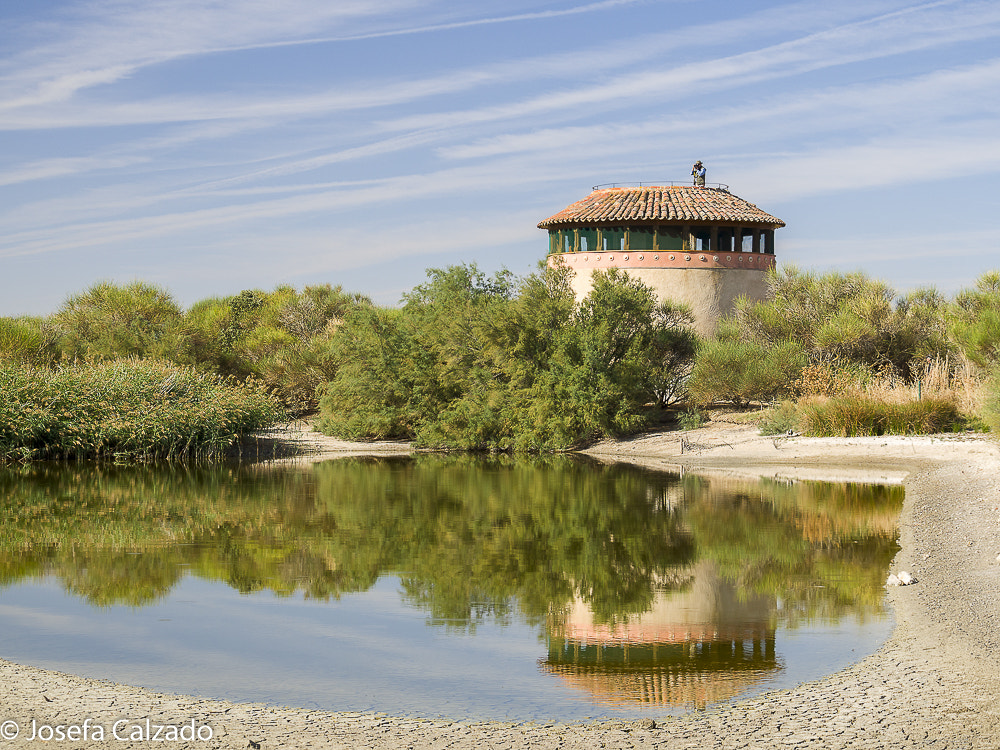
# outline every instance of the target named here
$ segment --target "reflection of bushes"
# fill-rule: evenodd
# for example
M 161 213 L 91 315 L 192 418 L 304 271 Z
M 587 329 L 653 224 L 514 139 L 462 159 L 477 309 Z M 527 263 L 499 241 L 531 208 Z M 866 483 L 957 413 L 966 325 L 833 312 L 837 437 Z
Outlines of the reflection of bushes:
M 588 467 L 564 458 L 528 462 L 428 456 L 415 461 L 360 459 L 331 462 L 299 471 L 180 469 L 162 474 L 149 469 L 34 467 L 0 477 L 0 488 L 12 496 L 11 509 L 0 527 L 0 552 L 21 571 L 24 558 L 38 557 L 32 571 L 52 571 L 93 602 L 142 602 L 165 592 L 163 576 L 141 564 L 127 575 L 89 563 L 84 578 L 72 563 L 74 555 L 141 553 L 175 542 L 171 571 L 183 562 L 196 575 L 225 582 L 243 592 L 265 588 L 284 595 L 296 591 L 322 598 L 367 589 L 384 573 L 401 573 L 410 598 L 442 620 L 469 622 L 485 613 L 507 616 L 513 596 L 528 617 L 542 619 L 553 602 L 562 605 L 578 592 L 604 617 L 646 609 L 656 580 L 690 559 L 690 544 L 678 528 L 677 517 L 654 501 L 675 479 L 625 469 Z M 99 591 L 99 577 L 106 576 L 107 591 Z M 131 576 L 126 593 L 118 577 Z M 0 574 L 11 581 L 10 566 Z
M 202 578 L 224 582 L 243 593 L 261 590 L 323 598 L 369 589 L 383 574 L 399 574 L 406 599 L 427 611 L 433 621 L 465 628 L 485 619 L 506 622 L 517 612 L 533 623 L 581 598 L 593 612 L 596 622 L 612 623 L 649 609 L 658 588 L 682 586 L 696 559 L 714 560 L 721 574 L 749 594 L 770 594 L 811 612 L 836 612 L 849 604 L 876 607 L 886 566 L 892 556 L 901 489 L 771 482 L 750 485 L 652 473 L 624 466 L 598 467 L 559 456 L 531 461 L 430 455 L 415 459 L 348 459 L 288 470 L 263 467 L 167 469 L 36 465 L 0 474 L 0 494 L 10 498 L 0 525 L 0 581 L 10 584 L 26 576 L 55 574 L 69 590 L 97 604 L 143 604 L 161 597 L 179 580 L 181 567 Z
M 114 550 L 77 550 L 73 557 L 60 559 L 55 571 L 68 591 L 83 597 L 93 604 L 104 606 L 119 604 L 140 606 L 153 603 L 167 594 L 181 578 L 183 558 L 178 547 L 150 548 L 137 553 Z
M 800 614 L 836 616 L 851 608 L 862 613 L 877 610 L 881 605 L 885 572 L 899 548 L 896 542 L 896 519 L 902 504 L 902 487 L 803 482 L 789 483 L 762 481 L 758 492 L 751 495 L 733 489 L 736 483 L 690 478 L 685 493 L 694 499 L 684 516 L 694 535 L 698 557 L 714 560 L 722 577 L 733 582 L 746 594 L 765 594 L 783 599 L 788 617 L 793 618 Z
M 466 621 L 472 617 L 473 602 L 487 603 L 497 611 L 508 612 L 507 599 L 517 597 L 521 611 L 530 618 L 543 618 L 553 603 L 562 604 L 578 593 L 602 617 L 611 618 L 620 613 L 645 611 L 651 599 L 655 577 L 690 559 L 690 544 L 678 528 L 676 514 L 660 511 L 647 497 L 652 485 L 670 482 L 638 471 L 584 466 L 568 459 L 527 462 L 501 458 L 486 462 L 468 457 L 425 457 L 413 462 L 400 462 L 391 473 L 370 462 L 358 462 L 356 472 L 345 472 L 340 461 L 316 467 L 319 496 L 338 499 L 353 492 L 363 497 L 379 497 L 382 502 L 359 502 L 340 507 L 338 533 L 329 544 L 361 542 L 361 550 L 343 546 L 330 552 L 338 559 L 366 554 L 375 566 L 374 556 L 395 554 L 395 568 L 406 573 L 408 595 L 430 609 L 435 619 Z M 418 585 L 415 581 L 432 581 L 434 586 Z

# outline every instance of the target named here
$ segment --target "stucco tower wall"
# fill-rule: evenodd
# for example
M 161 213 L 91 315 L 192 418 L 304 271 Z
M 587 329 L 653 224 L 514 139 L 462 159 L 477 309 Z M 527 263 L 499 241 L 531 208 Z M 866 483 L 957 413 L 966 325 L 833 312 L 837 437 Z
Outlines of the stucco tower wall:
M 668 300 L 689 305 L 694 313 L 694 326 L 700 335 L 711 336 L 716 332 L 719 318 L 732 312 L 736 300 L 744 295 L 753 300 L 764 300 L 767 296 L 766 270 L 752 269 L 703 268 L 622 268 L 632 277 L 651 287 L 661 301 Z M 582 300 L 592 288 L 592 275 L 598 268 L 572 268 L 574 273 L 571 284 L 578 300 Z

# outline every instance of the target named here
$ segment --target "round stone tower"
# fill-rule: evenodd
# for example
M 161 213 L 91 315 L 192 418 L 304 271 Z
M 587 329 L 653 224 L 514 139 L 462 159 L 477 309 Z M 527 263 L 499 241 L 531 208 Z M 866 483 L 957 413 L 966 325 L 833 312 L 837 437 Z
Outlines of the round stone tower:
M 731 312 L 738 296 L 762 300 L 767 292 L 765 272 L 775 266 L 774 231 L 786 223 L 729 192 L 728 186 L 640 185 L 632 186 L 596 186 L 590 195 L 537 224 L 549 232 L 549 263 L 563 262 L 574 271 L 573 287 L 579 300 L 592 288 L 591 276 L 596 269 L 621 268 L 654 289 L 659 299 L 688 304 L 694 312 L 695 326 L 701 334 L 712 335 L 721 316 Z

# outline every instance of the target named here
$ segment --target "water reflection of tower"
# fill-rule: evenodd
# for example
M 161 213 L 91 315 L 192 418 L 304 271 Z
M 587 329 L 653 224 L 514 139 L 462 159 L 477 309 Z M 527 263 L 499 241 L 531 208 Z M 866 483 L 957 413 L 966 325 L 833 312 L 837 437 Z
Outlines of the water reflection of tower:
M 702 707 L 743 694 L 783 668 L 775 655 L 774 599 L 766 596 L 738 597 L 733 585 L 720 579 L 711 564 L 701 563 L 686 572 L 691 576 L 681 589 L 665 589 L 657 593 L 650 611 L 613 625 L 596 622 L 592 610 L 579 598 L 564 612 L 549 618 L 547 658 L 540 661 L 541 669 L 586 692 L 599 704 L 613 706 Z

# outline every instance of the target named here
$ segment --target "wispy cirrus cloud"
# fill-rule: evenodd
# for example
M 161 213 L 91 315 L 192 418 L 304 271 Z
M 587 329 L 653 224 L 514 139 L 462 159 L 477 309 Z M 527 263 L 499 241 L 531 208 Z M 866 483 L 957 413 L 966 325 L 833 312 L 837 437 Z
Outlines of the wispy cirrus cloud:
M 957 0 L 948 0 L 849 23 L 797 39 L 738 54 L 656 70 L 647 67 L 597 84 L 551 92 L 518 101 L 466 110 L 431 113 L 386 120 L 380 124 L 389 131 L 440 127 L 446 124 L 479 125 L 500 120 L 513 120 L 559 112 L 595 111 L 598 107 L 619 107 L 656 96 L 661 102 L 705 95 L 803 74 L 808 72 L 968 41 L 993 38 L 1000 35 L 1000 7 L 994 3 L 974 3 L 955 12 L 945 13 Z
M 209 4 L 192 0 L 167 0 L 153 5 L 140 2 L 95 2 L 46 26 L 46 34 L 55 41 L 25 49 L 0 63 L 0 111 L 67 101 L 83 90 L 123 80 L 143 68 L 181 58 L 287 46 L 325 44 L 458 29 L 477 26 L 530 21 L 609 10 L 645 0 L 603 0 L 565 8 L 526 13 L 476 16 L 434 24 L 399 27 L 399 19 L 436 5 L 426 0 L 366 0 L 327 2 L 316 0 L 290 0 L 279 5 L 267 2 L 217 2 Z M 359 24 L 375 27 L 355 34 L 350 28 Z M 357 106 L 374 106 L 377 97 Z M 345 33 L 316 34 L 324 30 Z M 475 83 L 467 77 L 466 86 Z
M 564 76 L 581 72 L 580 52 L 547 54 L 486 65 L 429 77 L 402 76 L 392 81 L 328 89 L 305 95 L 275 96 L 273 92 L 242 98 L 231 94 L 175 95 L 117 101 L 113 95 L 97 101 L 75 100 L 73 95 L 93 86 L 113 84 L 142 68 L 176 58 L 271 46 L 336 42 L 338 37 L 300 36 L 305 30 L 364 14 L 384 20 L 400 7 L 414 6 L 402 0 L 384 6 L 360 2 L 340 8 L 338 13 L 316 12 L 309 0 L 300 0 L 300 22 L 276 21 L 274 6 L 221 3 L 191 11 L 188 0 L 175 0 L 152 9 L 138 5 L 129 12 L 117 13 L 112 5 L 96 4 L 92 22 L 66 31 L 65 38 L 56 31 L 57 43 L 39 46 L 3 63 L 8 74 L 0 77 L 0 129 L 16 129 L 164 123 L 235 119 L 304 117 L 331 112 L 403 105 L 424 98 L 469 91 L 477 87 Z M 586 69 L 609 71 L 636 64 L 647 65 L 654 57 L 747 38 L 755 34 L 779 34 L 857 15 L 859 8 L 842 3 L 837 15 L 817 10 L 811 3 L 797 3 L 742 18 L 703 25 L 682 36 L 671 32 L 644 35 L 588 51 Z M 604 10 L 620 2 L 615 0 L 554 11 L 474 19 L 455 23 L 461 25 Z M 415 27 L 391 33 L 425 32 L 435 27 Z M 284 33 L 294 38 L 282 42 L 266 41 Z M 898 5 L 884 2 L 873 7 Z M 620 0 L 621 5 L 640 0 Z M 32 64 L 36 57 L 45 63 Z
M 318 0 L 291 0 L 278 4 L 256 0 L 222 0 L 210 4 L 194 0 L 165 0 L 155 3 L 105 0 L 71 7 L 45 22 L 44 37 L 51 41 L 22 48 L 0 62 L 0 107 L 63 101 L 85 88 L 117 81 L 143 67 L 178 58 L 307 35 L 311 37 L 318 28 L 331 28 L 359 18 L 388 17 L 419 5 L 419 0 L 382 0 L 377 4 L 364 0 L 339 0 L 335 3 Z M 15 36 L 36 41 L 43 33 L 28 27 Z
M 592 150 L 622 152 L 647 152 L 666 139 L 691 141 L 707 135 L 714 140 L 732 141 L 737 136 L 742 142 L 765 141 L 811 133 L 838 132 L 848 128 L 913 131 L 951 122 L 955 112 L 968 108 L 973 119 L 996 118 L 1000 113 L 1000 58 L 980 64 L 898 79 L 845 86 L 836 86 L 791 97 L 784 95 L 765 96 L 739 105 L 694 107 L 679 115 L 582 126 L 577 125 L 511 133 L 438 147 L 437 152 L 443 159 L 454 160 L 490 158 L 517 153 Z

